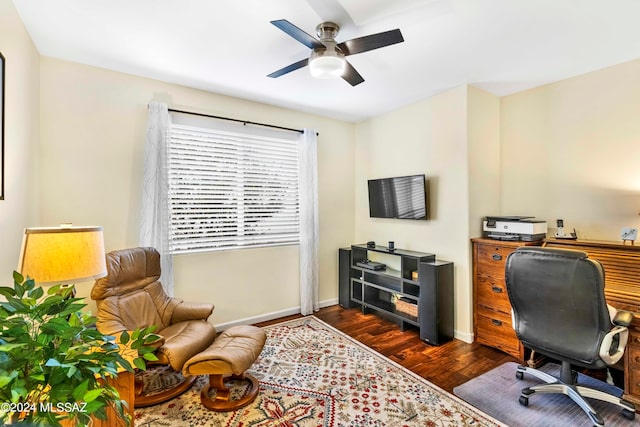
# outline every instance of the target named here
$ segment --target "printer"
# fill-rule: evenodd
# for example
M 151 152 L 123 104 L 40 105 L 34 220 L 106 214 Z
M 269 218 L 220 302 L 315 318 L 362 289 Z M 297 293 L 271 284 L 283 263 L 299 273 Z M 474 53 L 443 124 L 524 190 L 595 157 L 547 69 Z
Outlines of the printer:
M 524 241 L 538 241 L 544 239 L 547 233 L 547 222 L 543 220 L 538 220 L 533 217 L 527 216 L 487 216 L 483 222 L 483 237 L 499 240 Z

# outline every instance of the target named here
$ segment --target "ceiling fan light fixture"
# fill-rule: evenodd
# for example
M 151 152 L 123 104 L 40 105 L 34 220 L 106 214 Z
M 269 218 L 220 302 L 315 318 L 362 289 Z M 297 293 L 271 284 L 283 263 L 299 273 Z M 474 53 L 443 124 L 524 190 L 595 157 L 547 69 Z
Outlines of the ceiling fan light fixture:
M 337 51 L 323 50 L 318 51 L 314 51 L 311 55 L 309 62 L 309 66 L 311 74 L 313 77 L 325 79 L 341 77 L 344 73 L 346 68 L 346 61 L 343 54 Z

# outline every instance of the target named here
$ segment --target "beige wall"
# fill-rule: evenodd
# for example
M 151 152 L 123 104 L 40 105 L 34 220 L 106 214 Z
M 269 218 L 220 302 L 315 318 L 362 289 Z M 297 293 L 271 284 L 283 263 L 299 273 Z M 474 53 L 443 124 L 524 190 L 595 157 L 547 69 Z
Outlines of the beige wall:
M 482 221 L 486 215 L 500 215 L 501 201 L 501 181 L 500 114 L 500 98 L 476 88 L 468 86 L 468 114 L 467 118 L 469 154 L 468 158 L 469 190 L 469 225 L 470 237 L 478 237 L 482 235 Z
M 397 248 L 433 253 L 440 259 L 454 262 L 456 312 L 455 317 L 456 336 L 467 341 L 471 340 L 471 291 L 470 280 L 468 215 L 469 210 L 467 122 L 467 86 L 460 86 L 433 97 L 359 124 L 356 128 L 355 180 L 356 196 L 356 242 L 362 243 L 371 240 L 383 245 L 393 239 Z M 429 221 L 381 219 L 369 219 L 367 179 L 424 173 L 429 181 Z
M 0 271 L 0 285 L 12 285 L 12 273 L 17 267 L 23 232 L 24 228 L 33 225 L 37 219 L 38 194 L 36 183 L 39 165 L 37 153 L 39 134 L 39 55 L 32 42 L 10 0 L 0 0 L 0 51 L 5 58 L 5 92 L 4 109 L 5 113 L 4 146 L 4 187 L 5 199 L 0 201 Z
M 106 251 L 137 245 L 147 104 L 152 100 L 163 101 L 176 108 L 296 128 L 310 127 L 319 131 L 318 147 L 320 223 L 320 300 L 332 302 L 337 298 L 337 248 L 353 240 L 353 196 L 353 124 L 302 113 L 64 61 L 43 57 L 41 61 L 41 125 L 40 172 L 41 208 L 39 214 L 41 225 L 55 225 L 62 222 L 104 225 Z M 216 303 L 216 309 L 211 321 L 217 324 L 258 317 L 265 314 L 287 312 L 299 306 L 297 246 L 254 249 L 177 256 L 175 262 L 175 295 L 181 298 Z M 80 294 L 88 294 L 90 285 L 79 287 Z
M 621 227 L 640 227 L 640 101 L 640 59 L 502 98 L 501 102 L 502 190 L 502 214 L 533 215 L 549 221 L 550 235 L 555 231 L 555 220 L 562 217 L 567 228 L 576 228 L 579 238 L 605 240 L 619 240 Z

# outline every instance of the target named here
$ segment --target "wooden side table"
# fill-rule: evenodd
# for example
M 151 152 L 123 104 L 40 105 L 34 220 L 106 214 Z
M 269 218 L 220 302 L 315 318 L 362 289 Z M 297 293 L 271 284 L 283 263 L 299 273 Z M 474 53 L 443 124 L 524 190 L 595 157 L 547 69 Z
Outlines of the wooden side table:
M 134 385 L 134 374 L 127 371 L 119 372 L 117 377 L 109 380 L 109 384 L 116 388 L 120 395 L 121 399 L 126 401 L 128 405 L 128 409 L 125 409 L 125 413 L 129 414 L 131 418 L 131 422 L 128 426 L 124 419 L 121 419 L 118 415 L 114 408 L 107 408 L 107 420 L 102 420 L 92 416 L 92 427 L 134 427 L 134 398 L 135 394 Z M 61 424 L 64 427 L 75 427 L 75 423 L 70 420 L 63 420 Z
M 114 386 L 119 393 L 121 399 L 126 401 L 129 407 L 125 409 L 125 413 L 131 417 L 130 427 L 134 427 L 134 400 L 135 398 L 134 373 L 123 371 L 118 374 L 118 376 L 110 381 L 110 385 Z M 92 426 L 95 427 L 127 427 L 126 422 L 118 416 L 116 412 L 112 407 L 107 410 L 107 419 L 105 420 L 94 419 Z

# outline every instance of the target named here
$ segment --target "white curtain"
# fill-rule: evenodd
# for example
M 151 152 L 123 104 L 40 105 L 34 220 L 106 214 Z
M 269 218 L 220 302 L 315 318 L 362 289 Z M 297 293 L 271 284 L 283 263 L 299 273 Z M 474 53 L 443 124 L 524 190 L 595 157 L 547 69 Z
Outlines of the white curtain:
M 142 196 L 142 206 L 139 245 L 153 247 L 160 253 L 161 267 L 161 281 L 167 294 L 173 297 L 173 264 L 172 256 L 169 252 L 169 234 L 168 230 L 169 220 L 168 191 L 168 146 L 170 118 L 167 105 L 162 103 L 154 102 L 148 106 L 148 117 L 146 138 L 144 154 L 144 176 Z
M 300 269 L 300 286 L 301 314 L 306 315 L 311 314 L 319 309 L 318 284 L 319 257 L 318 253 L 319 243 L 318 201 L 317 166 L 317 135 L 315 131 L 305 128 L 299 139 L 299 186 L 300 208 L 300 243 L 299 247 Z

